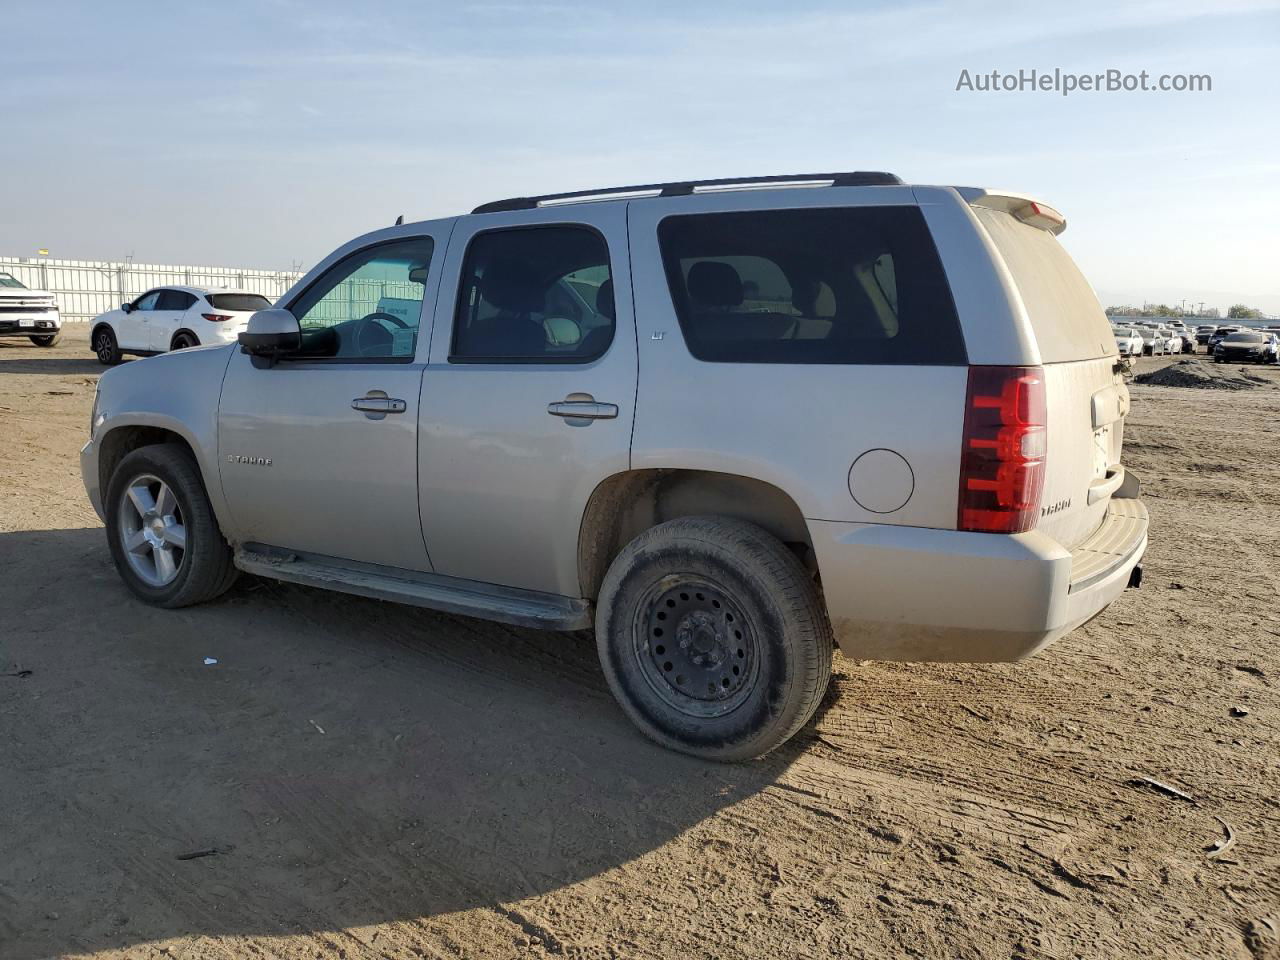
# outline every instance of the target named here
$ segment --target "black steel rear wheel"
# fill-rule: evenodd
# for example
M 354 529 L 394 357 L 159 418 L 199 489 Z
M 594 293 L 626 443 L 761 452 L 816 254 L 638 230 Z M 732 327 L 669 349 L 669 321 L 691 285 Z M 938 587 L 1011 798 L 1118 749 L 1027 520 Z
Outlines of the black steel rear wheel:
M 789 548 L 763 529 L 740 520 L 717 517 L 687 517 L 660 523 L 626 545 L 611 564 L 599 592 L 596 620 L 597 645 L 606 678 L 622 709 L 643 733 L 664 746 L 707 759 L 736 762 L 764 755 L 786 741 L 811 719 L 828 685 L 834 644 L 825 606 L 812 577 Z
M 633 626 L 633 650 L 640 670 L 654 692 L 673 709 L 692 717 L 715 717 L 734 710 L 749 695 L 759 666 L 758 631 L 742 608 L 725 589 L 705 578 L 679 574 L 665 577 L 652 584 L 635 610 L 637 621 Z

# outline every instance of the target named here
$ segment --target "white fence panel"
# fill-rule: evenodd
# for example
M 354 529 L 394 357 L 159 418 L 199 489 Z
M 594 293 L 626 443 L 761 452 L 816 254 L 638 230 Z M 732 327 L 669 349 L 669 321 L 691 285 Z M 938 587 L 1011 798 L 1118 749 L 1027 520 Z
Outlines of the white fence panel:
M 0 271 L 9 273 L 30 288 L 50 291 L 55 297 L 63 320 L 68 322 L 87 321 L 157 286 L 182 285 L 213 287 L 233 286 L 261 294 L 275 302 L 300 278 L 301 273 L 231 267 L 146 264 L 128 262 L 63 260 L 44 258 L 21 258 L 0 256 Z

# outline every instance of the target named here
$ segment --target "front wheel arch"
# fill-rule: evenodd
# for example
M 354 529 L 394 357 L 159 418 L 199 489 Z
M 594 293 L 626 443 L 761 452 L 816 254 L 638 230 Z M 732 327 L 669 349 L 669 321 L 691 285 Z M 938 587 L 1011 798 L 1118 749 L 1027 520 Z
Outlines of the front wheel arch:
M 129 454 L 142 447 L 167 444 L 179 445 L 195 463 L 207 490 L 211 489 L 209 479 L 200 465 L 200 461 L 191 442 L 179 433 L 160 427 L 144 425 L 124 425 L 115 427 L 104 434 L 97 441 L 99 449 L 98 460 L 99 489 L 104 495 L 117 466 Z

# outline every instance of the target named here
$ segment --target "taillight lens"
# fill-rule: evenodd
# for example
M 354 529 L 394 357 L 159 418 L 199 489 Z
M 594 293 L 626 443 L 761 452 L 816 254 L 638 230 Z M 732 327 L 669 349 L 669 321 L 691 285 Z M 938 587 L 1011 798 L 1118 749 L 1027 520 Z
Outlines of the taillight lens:
M 213 322 L 224 322 L 232 320 L 234 318 L 229 315 L 222 315 L 210 313 L 203 313 L 202 315 L 204 319 Z
M 1034 528 L 1039 510 L 1044 480 L 1046 444 L 1046 401 L 1043 369 L 1036 367 L 1008 367 L 974 366 L 969 369 L 960 478 L 958 529 L 975 532 L 1018 533 Z

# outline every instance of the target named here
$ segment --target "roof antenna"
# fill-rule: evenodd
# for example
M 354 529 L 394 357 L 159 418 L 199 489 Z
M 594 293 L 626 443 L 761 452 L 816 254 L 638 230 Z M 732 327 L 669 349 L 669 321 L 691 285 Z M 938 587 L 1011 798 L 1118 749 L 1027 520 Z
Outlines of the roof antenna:
M 404 221 L 404 217 L 403 214 L 398 216 L 394 224 L 398 226 L 403 225 Z

